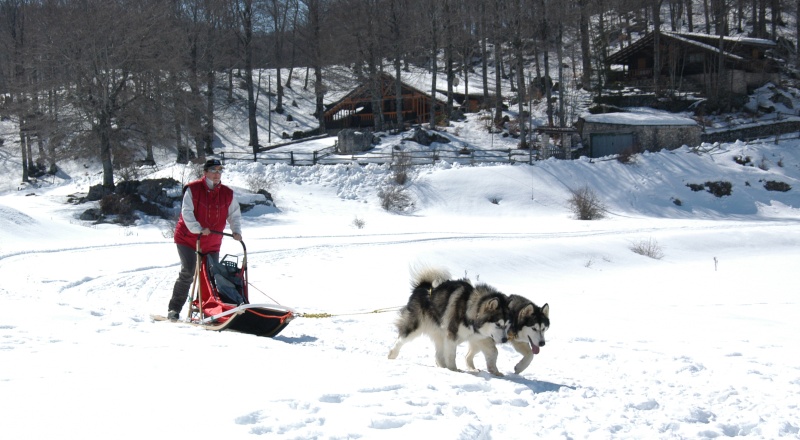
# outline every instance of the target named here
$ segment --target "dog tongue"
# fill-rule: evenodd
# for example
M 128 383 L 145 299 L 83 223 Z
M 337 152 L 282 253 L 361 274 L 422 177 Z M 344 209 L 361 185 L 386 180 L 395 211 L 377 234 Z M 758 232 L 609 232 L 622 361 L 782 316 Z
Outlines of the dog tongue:
M 540 347 L 537 345 L 529 338 L 529 340 L 533 354 L 539 354 L 540 350 Z

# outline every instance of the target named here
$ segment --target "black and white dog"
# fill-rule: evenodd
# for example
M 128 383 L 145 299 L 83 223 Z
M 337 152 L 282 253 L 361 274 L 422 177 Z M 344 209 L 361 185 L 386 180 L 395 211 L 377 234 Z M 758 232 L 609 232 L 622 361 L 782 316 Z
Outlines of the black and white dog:
M 428 336 L 434 341 L 436 365 L 456 371 L 456 352 L 458 344 L 468 341 L 486 341 L 487 346 L 494 348 L 495 360 L 497 351 L 494 344 L 506 342 L 511 321 L 508 305 L 508 297 L 490 286 L 481 283 L 474 285 L 466 279 L 451 280 L 448 270 L 426 267 L 412 273 L 412 291 L 407 304 L 400 311 L 396 324 L 398 332 L 398 337 L 388 357 L 395 360 L 404 344 L 423 334 Z
M 508 333 L 508 341 L 523 357 L 516 365 L 514 371 L 518 375 L 529 366 L 535 354 L 540 353 L 540 348 L 545 345 L 545 333 L 549 328 L 550 324 L 549 315 L 549 304 L 544 304 L 541 308 L 524 297 L 517 295 L 509 295 L 508 300 L 509 309 L 511 320 L 511 327 Z M 496 365 L 498 352 L 495 342 L 487 338 L 469 340 L 469 349 L 465 359 L 469 369 L 475 370 L 473 359 L 478 352 L 483 352 L 487 365 L 487 370 L 494 375 L 502 376 Z

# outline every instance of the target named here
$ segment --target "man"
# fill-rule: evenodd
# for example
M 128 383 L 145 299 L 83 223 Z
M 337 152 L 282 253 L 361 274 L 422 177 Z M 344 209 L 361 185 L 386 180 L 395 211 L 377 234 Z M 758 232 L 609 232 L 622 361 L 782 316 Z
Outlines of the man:
M 228 222 L 234 239 L 241 242 L 241 212 L 232 190 L 220 182 L 224 167 L 218 159 L 211 159 L 205 162 L 203 177 L 186 185 L 182 203 L 181 214 L 176 227 L 174 237 L 181 263 L 181 268 L 173 289 L 173 293 L 168 306 L 168 319 L 174 322 L 178 320 L 180 312 L 187 299 L 194 275 L 197 261 L 196 248 L 198 236 L 200 237 L 200 252 L 218 261 L 222 235 L 210 233 L 214 231 L 222 231 Z

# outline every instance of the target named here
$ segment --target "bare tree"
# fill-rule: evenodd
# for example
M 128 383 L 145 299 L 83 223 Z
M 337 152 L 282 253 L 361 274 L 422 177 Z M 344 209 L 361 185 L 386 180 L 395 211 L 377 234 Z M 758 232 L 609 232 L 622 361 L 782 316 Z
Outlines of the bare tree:
M 87 0 L 82 2 L 65 3 L 58 11 L 61 17 L 52 24 L 50 31 L 58 36 L 59 46 L 52 49 L 46 56 L 59 59 L 71 76 L 72 82 L 66 90 L 69 101 L 83 118 L 73 122 L 88 129 L 88 133 L 97 146 L 96 154 L 103 167 L 103 187 L 114 188 L 114 159 L 126 157 L 123 134 L 133 126 L 129 116 L 141 97 L 133 86 L 134 77 L 148 71 L 157 71 L 172 54 L 165 50 L 161 30 L 168 28 L 166 5 L 157 0 L 107 2 L 102 0 Z M 85 32 L 84 28 L 73 25 L 81 22 L 92 22 L 93 32 Z
M 286 0 L 264 0 L 266 11 L 271 23 L 270 26 L 271 36 L 273 43 L 273 64 L 276 70 L 276 102 L 274 111 L 279 114 L 284 114 L 284 86 L 282 82 L 283 54 L 285 42 L 285 35 L 289 20 L 289 13 L 292 8 L 292 1 Z
M 257 116 L 257 106 L 254 81 L 253 79 L 254 65 L 253 59 L 254 53 L 254 43 L 253 39 L 254 21 L 254 15 L 253 0 L 232 0 L 231 10 L 237 24 L 235 32 L 240 43 L 244 61 L 244 82 L 247 95 L 247 108 L 249 135 L 249 145 L 252 149 L 254 155 L 258 153 L 260 146 L 259 142 Z
M 301 40 L 295 44 L 303 50 L 314 72 L 315 115 L 319 123 L 319 132 L 325 133 L 324 102 L 325 91 L 323 83 L 323 69 L 324 65 L 323 52 L 323 26 L 325 1 L 321 0 L 301 0 L 305 7 L 304 25 L 300 32 Z
M 493 36 L 495 71 L 495 110 L 494 121 L 497 126 L 502 122 L 502 79 L 501 75 L 502 55 L 502 44 L 504 41 L 502 29 L 503 17 L 502 10 L 503 2 L 499 0 L 495 0 L 494 4 L 493 27 L 494 31 Z
M 24 63 L 27 54 L 26 23 L 26 11 L 28 7 L 27 1 L 21 0 L 4 0 L 0 5 L 0 13 L 3 19 L 2 23 L 3 27 L 2 40 L 4 47 L 4 52 L 2 72 L 6 90 L 11 93 L 10 103 L 13 103 L 13 110 L 16 114 L 19 124 L 19 137 L 20 145 L 22 181 L 27 183 L 30 179 L 29 172 L 32 162 L 26 129 L 26 121 L 29 113 L 28 90 L 26 83 L 26 69 Z

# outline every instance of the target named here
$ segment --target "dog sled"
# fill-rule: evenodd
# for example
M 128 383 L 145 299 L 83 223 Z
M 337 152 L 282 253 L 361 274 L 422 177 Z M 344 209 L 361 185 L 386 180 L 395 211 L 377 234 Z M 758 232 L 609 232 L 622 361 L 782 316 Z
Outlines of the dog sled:
M 218 261 L 201 252 L 199 237 L 197 243 L 197 265 L 191 292 L 191 301 L 189 306 L 188 321 L 192 324 L 211 330 L 220 331 L 227 330 L 267 337 L 273 337 L 282 331 L 295 316 L 292 309 L 276 304 L 251 304 L 249 300 L 247 272 L 247 254 L 244 242 L 240 241 L 243 251 L 242 261 L 240 265 L 238 256 L 228 254 Z M 232 237 L 232 234 L 215 231 L 211 232 Z

